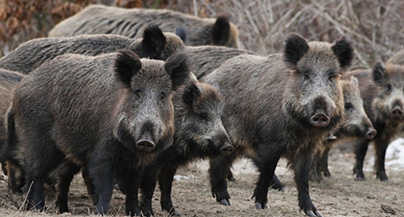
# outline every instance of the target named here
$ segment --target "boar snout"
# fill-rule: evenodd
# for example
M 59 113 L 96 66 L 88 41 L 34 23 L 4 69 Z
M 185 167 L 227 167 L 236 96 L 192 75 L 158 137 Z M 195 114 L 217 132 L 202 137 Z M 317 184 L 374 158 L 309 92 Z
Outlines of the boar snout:
M 234 148 L 232 144 L 228 142 L 226 142 L 220 149 L 220 153 L 225 156 L 227 156 L 231 154 L 234 150 Z
M 160 126 L 158 124 L 154 123 L 151 121 L 146 121 L 143 125 L 140 132 L 141 132 L 139 137 L 137 140 L 136 144 L 136 148 L 141 151 L 150 152 L 154 150 L 158 141 L 159 135 L 158 135 L 161 131 L 158 126 Z
M 402 106 L 396 105 L 391 111 L 391 117 L 394 119 L 399 119 L 399 120 L 403 119 L 404 115 L 404 113 L 401 107 Z
M 376 136 L 377 132 L 373 127 L 369 127 L 367 132 L 366 134 L 366 138 L 370 140 L 371 140 Z
M 330 118 L 326 115 L 324 111 L 320 110 L 319 110 L 310 118 L 310 122 L 312 126 L 317 127 L 326 127 L 328 126 L 330 122 Z

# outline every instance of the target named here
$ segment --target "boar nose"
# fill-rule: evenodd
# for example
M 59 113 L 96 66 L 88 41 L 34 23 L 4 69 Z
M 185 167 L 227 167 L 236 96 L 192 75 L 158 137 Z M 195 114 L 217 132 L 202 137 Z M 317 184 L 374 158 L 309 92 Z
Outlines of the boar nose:
M 329 117 L 322 111 L 317 111 L 316 114 L 315 114 L 310 118 L 310 122 L 312 126 L 317 127 L 327 127 L 329 125 L 330 121 Z
M 402 119 L 404 116 L 404 114 L 402 108 L 400 106 L 396 105 L 391 111 L 391 115 L 393 119 Z
M 136 144 L 137 149 L 141 151 L 150 152 L 154 150 L 155 148 L 155 143 L 149 139 L 139 139 Z
M 376 136 L 377 132 L 373 127 L 369 127 L 371 128 L 368 128 L 368 130 L 366 134 L 366 138 L 370 140 L 374 138 Z
M 220 149 L 220 153 L 225 156 L 227 156 L 231 154 L 234 150 L 233 144 L 232 146 L 230 143 L 226 142 Z

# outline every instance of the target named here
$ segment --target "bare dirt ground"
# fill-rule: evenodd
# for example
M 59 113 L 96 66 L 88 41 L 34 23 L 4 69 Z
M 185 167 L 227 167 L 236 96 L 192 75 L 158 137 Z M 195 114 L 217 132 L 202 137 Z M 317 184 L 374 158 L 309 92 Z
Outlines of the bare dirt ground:
M 249 160 L 242 159 L 234 167 L 236 182 L 230 182 L 229 189 L 232 199 L 232 206 L 225 207 L 215 202 L 215 199 L 211 196 L 207 173 L 207 161 L 198 162 L 180 170 L 176 180 L 173 185 L 173 201 L 176 206 L 177 211 L 181 212 L 182 216 L 305 216 L 299 212 L 297 197 L 297 192 L 291 171 L 286 168 L 286 161 L 281 161 L 276 171 L 279 178 L 287 187 L 287 192 L 282 192 L 274 190 L 269 190 L 268 197 L 270 210 L 255 210 L 254 202 L 251 198 L 258 175 L 255 169 Z M 330 170 L 333 176 L 322 183 L 310 183 L 310 191 L 313 202 L 324 216 L 349 216 L 372 217 L 404 216 L 404 169 L 397 169 L 387 168 L 390 182 L 386 183 L 376 180 L 373 171 L 370 157 L 372 153 L 368 153 L 365 173 L 367 180 L 363 182 L 354 181 L 352 171 L 354 156 L 351 151 L 343 148 L 336 148 L 331 151 L 330 164 Z M 0 216 L 57 216 L 54 203 L 55 193 L 49 188 L 47 192 L 47 205 L 48 209 L 44 214 L 36 211 L 19 211 L 25 196 L 16 196 L 8 192 L 5 180 L 0 180 Z M 85 216 L 94 215 L 92 203 L 88 196 L 81 176 L 76 176 L 72 184 L 69 199 L 69 206 L 71 213 L 58 216 Z M 124 216 L 124 195 L 115 189 L 111 203 L 111 216 Z M 159 194 L 157 190 L 153 202 L 155 216 L 168 216 L 167 212 L 161 211 L 159 200 Z

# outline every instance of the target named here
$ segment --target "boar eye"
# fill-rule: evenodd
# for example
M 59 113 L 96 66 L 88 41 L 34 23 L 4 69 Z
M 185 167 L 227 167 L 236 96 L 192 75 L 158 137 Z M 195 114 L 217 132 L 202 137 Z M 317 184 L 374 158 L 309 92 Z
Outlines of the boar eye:
M 162 100 L 168 95 L 164 92 L 161 92 L 160 95 L 160 100 Z
M 140 89 L 136 89 L 138 90 L 135 90 L 135 95 L 136 99 L 140 99 L 142 94 L 142 91 Z
M 392 89 L 392 85 L 391 84 L 387 84 L 386 87 L 386 94 L 390 94 Z
M 207 113 L 200 113 L 199 116 L 200 119 L 203 120 L 207 120 L 208 118 L 208 117 Z
M 330 70 L 329 72 L 328 70 L 328 80 L 331 81 L 336 77 L 336 73 L 335 72 Z
M 304 80 L 309 80 L 310 78 L 308 72 L 304 72 L 303 74 L 304 76 Z
M 349 103 L 345 103 L 345 110 L 350 111 L 354 110 L 353 109 L 353 105 L 352 104 L 348 102 Z

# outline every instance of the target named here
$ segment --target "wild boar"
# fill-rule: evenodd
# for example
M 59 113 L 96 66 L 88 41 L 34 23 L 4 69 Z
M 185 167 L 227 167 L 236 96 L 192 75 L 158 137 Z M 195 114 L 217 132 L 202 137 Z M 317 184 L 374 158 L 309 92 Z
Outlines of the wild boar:
M 351 76 L 355 76 L 358 80 L 361 94 L 363 98 L 364 108 L 374 127 L 378 132 L 373 141 L 376 151 L 376 176 L 382 181 L 389 181 L 384 167 L 386 150 L 391 141 L 404 126 L 404 95 L 403 91 L 404 87 L 404 66 L 392 64 L 384 65 L 378 61 L 373 70 L 356 70 L 347 74 Z M 359 139 L 356 142 L 355 155 L 356 153 L 356 162 L 353 171 L 357 180 L 361 181 L 365 179 L 363 171 L 363 163 L 370 141 L 365 138 Z
M 71 180 L 83 165 L 87 167 L 97 195 L 98 200 L 96 207 L 98 213 L 103 214 L 108 213 L 114 178 L 118 180 L 126 190 L 126 213 L 132 215 L 139 214 L 136 183 L 139 173 L 139 168 L 151 162 L 158 154 L 172 145 L 174 130 L 174 111 L 171 98 L 174 91 L 187 81 L 189 74 L 186 55 L 180 54 L 172 56 L 165 62 L 157 60 L 139 59 L 133 52 L 126 50 L 118 52 L 92 57 L 74 54 L 62 55 L 44 63 L 21 81 L 16 90 L 12 104 L 7 114 L 8 148 L 18 153 L 18 149 L 24 149 L 26 179 L 30 189 L 27 200 L 38 209 L 44 210 L 44 202 L 43 182 L 49 173 L 63 162 L 68 168 L 59 178 L 59 194 L 56 202 L 60 212 L 67 212 L 67 194 Z
M 201 81 L 218 85 L 224 101 L 224 125 L 231 139 L 236 151 L 227 157 L 221 157 L 211 160 L 210 177 L 212 192 L 218 202 L 229 204 L 229 194 L 227 190 L 226 177 L 233 160 L 242 154 L 250 156 L 260 171 L 260 175 L 253 195 L 257 209 L 267 208 L 267 197 L 268 187 L 279 159 L 283 156 L 289 161 L 289 165 L 294 171 L 298 192 L 299 207 L 309 216 L 322 216 L 313 204 L 310 197 L 308 179 L 312 153 L 339 125 L 344 113 L 344 106 L 342 89 L 340 85 L 340 76 L 351 64 L 354 52 L 350 42 L 343 37 L 333 44 L 325 42 L 308 41 L 297 34 L 292 34 L 286 41 L 284 54 L 276 54 L 265 57 L 250 55 L 240 55 L 229 60 L 223 64 L 216 70 L 205 77 Z
M 179 37 L 172 33 L 164 33 L 156 26 L 150 25 L 142 33 L 143 38 L 131 39 L 126 37 L 115 35 L 86 35 L 74 37 L 46 38 L 34 39 L 20 45 L 17 49 L 0 59 L 0 68 L 12 70 L 27 74 L 45 62 L 54 58 L 59 55 L 70 53 L 92 56 L 114 52 L 123 49 L 129 49 L 141 57 L 156 59 L 165 60 L 170 56 L 178 51 L 182 50 L 185 46 Z
M 313 160 L 310 172 L 310 180 L 320 182 L 323 180 L 323 173 L 325 177 L 332 176 L 328 168 L 328 153 L 334 144 L 346 139 L 365 138 L 371 141 L 376 136 L 377 132 L 374 128 L 365 111 L 363 105 L 363 101 L 360 92 L 357 78 L 350 76 L 343 76 L 341 82 L 344 99 L 344 118 L 340 127 L 334 134 L 336 138 L 329 141 L 324 141 L 324 145 L 316 154 Z
M 224 16 L 220 16 L 216 19 L 206 18 L 199 18 L 191 15 L 164 9 L 146 9 L 136 8 L 128 9 L 99 5 L 90 5 L 76 14 L 64 20 L 58 24 L 49 32 L 48 36 L 53 37 L 62 37 L 73 36 L 83 34 L 114 34 L 126 36 L 132 38 L 139 37 L 143 29 L 152 22 L 164 31 L 171 32 L 175 32 L 178 27 L 184 29 L 187 33 L 185 43 L 188 45 L 216 45 L 239 48 L 238 28 Z
M 227 133 L 222 123 L 223 106 L 220 94 L 213 86 L 206 84 L 197 82 L 193 82 L 192 84 L 176 92 L 173 99 L 175 115 L 175 131 L 173 146 L 162 152 L 152 164 L 146 167 L 142 177 L 141 185 L 142 195 L 142 210 L 144 215 L 153 215 L 151 203 L 154 189 L 158 179 L 161 192 L 161 203 L 162 209 L 167 211 L 172 215 L 179 215 L 172 204 L 171 197 L 171 191 L 173 179 L 176 171 L 179 167 L 184 166 L 197 159 L 217 156 L 221 154 L 228 155 L 234 150 Z

